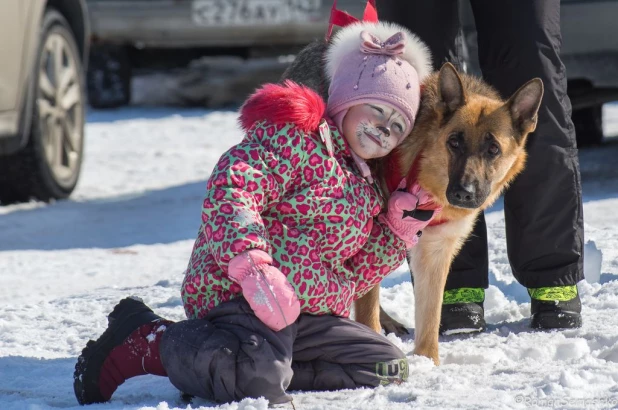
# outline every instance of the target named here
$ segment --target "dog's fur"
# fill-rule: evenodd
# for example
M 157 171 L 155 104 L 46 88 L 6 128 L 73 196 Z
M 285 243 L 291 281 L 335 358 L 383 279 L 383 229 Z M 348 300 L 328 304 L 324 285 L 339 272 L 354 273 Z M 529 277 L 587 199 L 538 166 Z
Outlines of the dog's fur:
M 383 190 L 387 193 L 393 189 L 388 182 L 404 176 L 413 177 L 444 208 L 433 225 L 426 228 L 417 245 L 409 251 L 408 260 L 414 279 L 415 305 L 415 353 L 429 357 L 438 365 L 438 335 L 444 287 L 451 263 L 472 230 L 477 215 L 492 203 L 524 167 L 526 158 L 525 146 L 528 134 L 534 130 L 543 93 L 543 85 L 540 79 L 532 79 L 505 101 L 487 84 L 471 76 L 459 74 L 452 65 L 447 63 L 437 72 L 424 80 L 420 109 L 412 132 L 392 154 L 372 164 Z M 284 74 L 284 78 L 312 87 L 324 97 L 328 86 L 321 57 L 328 46 L 325 42 L 316 42 L 308 46 Z M 387 331 L 401 332 L 406 329 L 389 317 L 379 306 L 379 285 L 355 303 L 356 320 L 380 332 L 383 326 Z M 409 175 L 414 168 L 416 176 Z M 393 180 L 393 172 L 399 173 Z

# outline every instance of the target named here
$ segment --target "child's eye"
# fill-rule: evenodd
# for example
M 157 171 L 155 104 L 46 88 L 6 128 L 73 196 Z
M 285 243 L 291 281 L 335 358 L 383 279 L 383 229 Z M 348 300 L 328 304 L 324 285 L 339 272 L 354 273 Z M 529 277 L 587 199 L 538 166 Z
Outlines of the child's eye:
M 398 123 L 394 123 L 392 126 L 392 128 L 396 130 L 399 133 L 403 133 L 403 127 L 402 125 Z
M 382 110 L 381 108 L 376 106 L 370 105 L 370 107 L 376 111 L 381 114 L 384 114 L 383 108 Z

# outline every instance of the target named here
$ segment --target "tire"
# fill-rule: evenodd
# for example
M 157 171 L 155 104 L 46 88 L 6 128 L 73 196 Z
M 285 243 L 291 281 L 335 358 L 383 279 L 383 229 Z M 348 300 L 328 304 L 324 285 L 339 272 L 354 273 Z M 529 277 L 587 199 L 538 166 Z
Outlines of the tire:
M 572 119 L 575 127 L 577 143 L 578 147 L 583 147 L 597 145 L 601 144 L 604 137 L 603 132 L 602 105 L 597 105 L 591 107 L 580 109 L 573 112 Z
M 29 136 L 26 146 L 14 154 L 0 158 L 0 203 L 4 204 L 27 201 L 33 199 L 45 201 L 67 198 L 73 191 L 79 178 L 83 154 L 85 99 L 84 94 L 85 84 L 80 54 L 70 27 L 64 17 L 53 8 L 47 8 L 42 19 L 36 57 L 31 76 L 34 102 L 30 104 L 32 112 Z M 58 88 L 60 78 L 56 78 L 56 67 L 61 69 L 61 77 L 67 80 Z M 61 66 L 54 65 L 54 61 L 61 61 Z
M 104 109 L 107 108 L 115 108 L 129 104 L 131 97 L 131 80 L 132 70 L 130 61 L 128 51 L 125 47 L 105 45 L 99 45 L 91 48 L 87 77 L 88 102 L 94 108 Z

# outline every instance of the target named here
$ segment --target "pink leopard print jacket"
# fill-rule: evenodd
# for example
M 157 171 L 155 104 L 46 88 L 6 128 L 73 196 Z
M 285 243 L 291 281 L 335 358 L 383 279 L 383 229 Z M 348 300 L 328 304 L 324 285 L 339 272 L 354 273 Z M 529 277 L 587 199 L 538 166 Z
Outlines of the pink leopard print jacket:
M 220 303 L 241 295 L 241 288 L 227 278 L 228 263 L 235 256 L 249 249 L 258 248 L 272 255 L 275 265 L 284 273 L 297 292 L 303 313 L 326 314 L 348 317 L 353 300 L 362 296 L 405 260 L 405 244 L 376 218 L 383 204 L 374 187 L 361 177 L 352 159 L 344 138 L 335 126 L 323 119 L 324 103 L 315 92 L 288 81 L 285 85 L 267 85 L 250 97 L 242 108 L 240 120 L 247 133 L 243 141 L 222 155 L 209 180 L 203 204 L 202 222 L 182 287 L 182 297 L 188 318 L 200 318 Z

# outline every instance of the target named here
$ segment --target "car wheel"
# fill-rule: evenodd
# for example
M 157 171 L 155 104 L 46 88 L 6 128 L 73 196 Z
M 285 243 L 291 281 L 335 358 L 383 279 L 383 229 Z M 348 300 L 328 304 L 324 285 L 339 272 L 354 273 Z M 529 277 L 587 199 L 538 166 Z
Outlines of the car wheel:
M 580 109 L 573 112 L 572 118 L 575 128 L 578 147 L 582 147 L 601 144 L 604 137 L 603 132 L 602 105 L 597 105 L 591 107 Z
M 88 102 L 94 108 L 113 108 L 127 105 L 131 99 L 131 65 L 127 49 L 124 47 L 105 45 L 99 45 L 91 48 L 87 77 Z
M 14 154 L 0 159 L 0 173 L 4 174 L 0 182 L 0 202 L 7 203 L 27 201 L 32 198 L 47 201 L 51 199 L 62 199 L 68 197 L 74 189 L 78 180 L 82 163 L 84 136 L 84 78 L 80 56 L 73 34 L 65 18 L 53 8 L 48 8 L 43 17 L 37 53 L 32 78 L 34 87 L 30 133 L 26 147 Z

